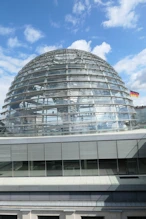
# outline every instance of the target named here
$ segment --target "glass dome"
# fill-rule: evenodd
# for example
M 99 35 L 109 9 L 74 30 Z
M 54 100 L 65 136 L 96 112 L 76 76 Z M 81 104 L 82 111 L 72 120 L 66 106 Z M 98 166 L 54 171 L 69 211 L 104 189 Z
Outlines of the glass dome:
M 4 117 L 3 121 L 10 133 L 21 135 L 65 135 L 76 134 L 95 133 L 107 131 L 115 131 L 133 129 L 135 124 L 135 112 L 132 101 L 130 98 L 129 92 L 118 74 L 107 62 L 97 56 L 85 51 L 70 49 L 63 49 L 49 52 L 46 53 L 37 57 L 23 67 L 16 77 L 11 85 L 3 107 L 4 111 L 3 113 Z

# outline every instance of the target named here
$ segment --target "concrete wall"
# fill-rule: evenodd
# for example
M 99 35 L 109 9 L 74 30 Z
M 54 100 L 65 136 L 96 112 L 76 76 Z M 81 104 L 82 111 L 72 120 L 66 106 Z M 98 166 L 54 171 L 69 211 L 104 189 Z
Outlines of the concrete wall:
M 81 211 L 71 209 L 57 210 L 49 210 L 51 211 L 45 210 L 38 210 L 40 209 L 35 210 L 21 209 L 22 210 L 6 211 L 0 211 L 0 215 L 17 215 L 17 219 L 38 219 L 38 216 L 47 216 L 49 217 L 45 219 L 53 219 L 53 217 L 51 218 L 50 216 L 58 216 L 59 218 L 60 219 L 82 219 L 82 217 L 92 217 L 92 219 L 95 217 L 95 219 L 98 219 L 98 217 L 102 217 L 105 219 L 126 219 L 129 217 L 140 217 L 138 218 L 142 217 L 142 219 L 146 218 L 146 210 L 135 210 L 129 209 L 124 211 L 122 210 L 115 209 L 110 211 L 106 210 L 100 211 L 85 211 L 85 209 L 79 210 Z
M 138 157 L 136 156 L 142 157 L 146 157 L 146 134 L 145 130 L 137 131 L 126 132 L 111 133 L 95 135 L 79 136 L 45 137 L 24 137 L 20 138 L 16 137 L 12 138 L 0 138 L 0 162 L 5 161 L 25 161 L 30 160 L 28 161 L 43 160 L 67 160 L 90 159 L 98 159 L 129 158 Z

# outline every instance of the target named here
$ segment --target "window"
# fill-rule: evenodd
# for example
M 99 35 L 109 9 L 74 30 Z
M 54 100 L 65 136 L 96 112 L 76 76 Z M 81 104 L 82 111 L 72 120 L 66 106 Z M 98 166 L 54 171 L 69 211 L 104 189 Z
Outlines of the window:
M 45 176 L 45 161 L 31 161 L 29 162 L 30 170 L 30 176 Z
M 12 176 L 12 162 L 0 162 L 0 176 L 3 177 Z
M 146 173 L 146 159 L 144 158 L 139 158 L 139 170 L 140 174 Z
M 98 167 L 97 160 L 81 160 L 81 175 L 85 175 L 89 176 L 90 175 L 98 175 Z
M 99 163 L 100 175 L 113 175 L 117 174 L 117 160 L 115 159 L 102 159 L 104 160 L 99 160 Z
M 46 161 L 47 175 L 48 176 L 62 176 L 62 161 Z
M 137 164 L 137 159 L 120 159 L 118 160 L 119 168 L 119 174 L 130 174 L 128 175 L 136 174 L 138 173 Z
M 13 162 L 13 170 L 14 176 L 18 176 L 16 177 L 23 176 L 28 176 L 28 162 L 26 161 L 17 161 Z
M 135 216 L 131 217 L 132 216 L 126 218 L 129 219 L 146 219 L 146 217 L 140 216 Z
M 90 216 L 92 217 L 88 216 L 86 217 L 82 217 L 82 219 L 104 219 L 104 217 L 98 216 Z
M 73 176 L 80 175 L 80 169 L 79 160 L 67 160 L 69 161 L 64 161 L 64 175 L 67 176 Z
M 17 219 L 17 215 L 0 215 L 0 219 Z
M 59 219 L 59 216 L 38 216 L 38 219 Z

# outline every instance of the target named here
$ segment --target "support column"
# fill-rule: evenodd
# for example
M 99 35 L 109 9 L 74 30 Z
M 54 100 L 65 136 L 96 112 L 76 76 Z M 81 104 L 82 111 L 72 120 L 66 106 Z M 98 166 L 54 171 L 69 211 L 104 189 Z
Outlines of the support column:
M 33 217 L 31 214 L 31 211 L 29 210 L 23 210 L 21 211 L 22 217 L 22 219 L 36 219 L 34 218 Z
M 65 219 L 76 219 L 75 210 L 64 210 L 64 213 Z

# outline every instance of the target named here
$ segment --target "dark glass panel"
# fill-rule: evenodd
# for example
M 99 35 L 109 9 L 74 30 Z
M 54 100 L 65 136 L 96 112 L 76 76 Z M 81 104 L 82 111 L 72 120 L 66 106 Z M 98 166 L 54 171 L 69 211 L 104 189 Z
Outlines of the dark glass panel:
M 98 167 L 97 160 L 81 160 L 81 175 L 88 175 L 86 176 L 91 175 L 98 175 Z
M 142 174 L 146 173 L 146 158 L 139 158 L 139 173 Z
M 117 174 L 117 160 L 115 159 L 101 159 L 103 160 L 99 160 L 99 163 L 100 175 L 113 175 Z
M 64 175 L 67 176 L 71 176 L 80 175 L 80 169 L 79 160 L 69 160 L 67 161 L 63 161 L 64 165 Z
M 0 215 L 0 219 L 17 219 L 17 215 Z
M 13 172 L 14 176 L 18 176 L 16 177 L 23 176 L 28 176 L 28 161 L 16 161 L 14 162 L 13 163 Z
M 62 161 L 46 161 L 47 175 L 48 176 L 62 176 Z
M 38 216 L 38 219 L 59 219 L 59 216 Z
M 12 162 L 0 162 L 0 177 L 3 177 L 12 176 Z
M 45 176 L 45 161 L 29 161 L 30 171 L 30 176 Z
M 137 163 L 137 159 L 120 159 L 118 160 L 119 170 L 119 174 L 130 174 L 128 175 L 137 174 L 138 172 Z

